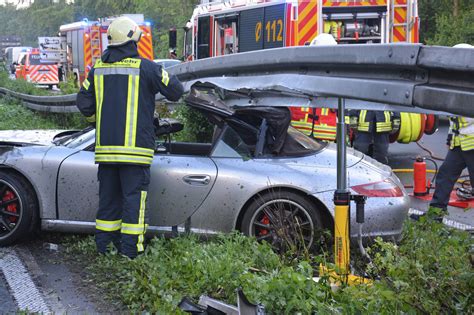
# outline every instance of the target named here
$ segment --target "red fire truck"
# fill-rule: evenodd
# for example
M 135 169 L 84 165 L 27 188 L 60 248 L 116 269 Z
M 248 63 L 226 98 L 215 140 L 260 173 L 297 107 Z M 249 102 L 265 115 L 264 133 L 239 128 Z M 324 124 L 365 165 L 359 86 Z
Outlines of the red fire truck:
M 315 36 L 321 33 L 331 33 L 339 43 L 349 44 L 354 43 L 363 43 L 418 42 L 419 20 L 417 6 L 417 0 L 371 0 L 365 1 L 309 0 L 222 0 L 220 1 L 205 1 L 196 7 L 187 26 L 185 53 L 190 60 L 248 51 L 280 47 L 308 45 Z
M 103 18 L 96 21 L 89 21 L 86 19 L 82 21 L 60 26 L 61 48 L 64 53 L 61 62 L 64 77 L 72 76 L 77 80 L 82 83 L 90 70 L 102 53 L 107 47 L 108 43 L 107 34 L 107 29 L 110 23 L 119 16 Z M 153 60 L 153 50 L 151 30 L 151 24 L 145 21 L 143 14 L 124 14 L 132 19 L 143 29 L 143 34 L 138 46 L 139 53 L 142 57 Z
M 326 0 L 228 0 L 204 1 L 195 8 L 192 16 L 185 29 L 185 46 L 184 51 L 186 60 L 192 60 L 242 52 L 281 47 L 308 45 L 319 33 L 331 33 L 339 44 L 387 43 L 398 42 L 417 43 L 419 39 L 419 22 L 417 0 L 366 0 L 360 1 Z M 434 130 L 425 128 L 426 115 L 408 114 L 402 116 L 402 131 L 405 136 L 397 140 L 404 142 L 414 141 L 422 136 L 423 132 L 434 132 Z M 327 125 L 333 129 L 333 138 L 335 133 L 335 112 L 330 110 Z M 429 125 L 436 129 L 432 115 L 428 115 Z M 420 123 L 403 123 L 411 116 L 410 122 L 417 121 Z M 326 136 L 320 139 L 330 140 Z
M 45 85 L 51 88 L 55 85 L 59 83 L 58 74 L 58 67 L 56 63 L 46 60 L 42 59 L 39 49 L 33 49 L 26 52 L 20 54 L 18 64 L 16 67 L 15 75 L 18 80 L 20 78 L 38 85 Z

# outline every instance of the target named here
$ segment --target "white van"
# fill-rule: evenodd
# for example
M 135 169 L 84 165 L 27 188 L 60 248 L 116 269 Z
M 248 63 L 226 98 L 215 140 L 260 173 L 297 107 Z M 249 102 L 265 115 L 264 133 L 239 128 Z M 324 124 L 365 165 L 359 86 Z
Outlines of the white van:
M 5 53 L 6 58 L 5 61 L 5 66 L 9 69 L 12 74 L 14 74 L 16 66 L 18 63 L 20 55 L 24 54 L 28 51 L 32 50 L 32 47 L 24 46 L 20 46 L 22 47 L 10 47 L 6 48 Z

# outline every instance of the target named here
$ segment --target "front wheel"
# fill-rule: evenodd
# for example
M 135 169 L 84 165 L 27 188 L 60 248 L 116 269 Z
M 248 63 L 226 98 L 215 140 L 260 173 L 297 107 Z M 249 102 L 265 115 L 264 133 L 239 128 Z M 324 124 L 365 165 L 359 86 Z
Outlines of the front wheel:
M 24 179 L 17 175 L 9 172 L 0 172 L 0 246 L 4 246 L 9 245 L 21 238 L 25 236 L 34 229 L 37 210 L 37 204 L 32 190 L 29 185 Z
M 296 193 L 284 191 L 273 191 L 256 197 L 250 204 L 245 211 L 242 221 L 241 230 L 244 234 L 255 237 L 259 241 L 267 241 L 277 252 L 285 252 L 289 250 L 299 252 L 302 250 L 309 250 L 313 247 L 315 238 L 318 232 L 322 230 L 323 226 L 319 211 L 311 201 Z

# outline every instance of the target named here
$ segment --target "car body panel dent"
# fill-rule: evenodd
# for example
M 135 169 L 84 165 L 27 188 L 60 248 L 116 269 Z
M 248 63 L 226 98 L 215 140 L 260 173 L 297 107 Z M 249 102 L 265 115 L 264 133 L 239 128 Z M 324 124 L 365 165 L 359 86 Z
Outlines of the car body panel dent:
M 64 159 L 68 156 L 75 153 L 75 151 L 64 147 L 48 146 L 31 146 L 27 147 L 15 148 L 0 155 L 0 164 L 8 168 L 12 168 L 24 176 L 32 185 L 37 195 L 41 218 L 50 219 L 57 218 L 56 207 L 56 183 L 59 166 Z

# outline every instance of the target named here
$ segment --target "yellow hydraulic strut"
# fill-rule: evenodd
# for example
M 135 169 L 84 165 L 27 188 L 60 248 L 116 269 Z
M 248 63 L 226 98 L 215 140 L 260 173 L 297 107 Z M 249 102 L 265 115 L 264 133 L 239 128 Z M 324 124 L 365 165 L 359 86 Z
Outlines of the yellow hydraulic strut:
M 347 187 L 347 162 L 346 153 L 345 130 L 345 122 L 344 118 L 345 114 L 345 101 L 339 97 L 338 102 L 337 144 L 337 188 L 334 195 L 335 215 L 334 237 L 335 241 L 334 247 L 335 253 L 334 252 L 336 271 L 342 278 L 341 280 L 347 280 L 347 276 L 349 273 L 350 245 L 349 236 L 350 238 L 349 229 L 350 219 L 349 215 L 350 203 L 350 193 Z
M 342 283 L 349 284 L 372 283 L 368 279 L 350 274 L 350 268 L 349 264 L 350 260 L 350 200 L 356 200 L 358 210 L 357 221 L 363 223 L 363 210 L 366 198 L 365 196 L 355 195 L 351 196 L 350 192 L 347 187 L 347 166 L 345 133 L 345 106 L 344 99 L 338 98 L 338 105 L 337 142 L 337 188 L 334 194 L 335 216 L 334 235 L 335 245 L 334 243 L 335 270 L 331 271 L 320 265 L 320 274 L 328 274 L 335 284 L 340 284 Z

